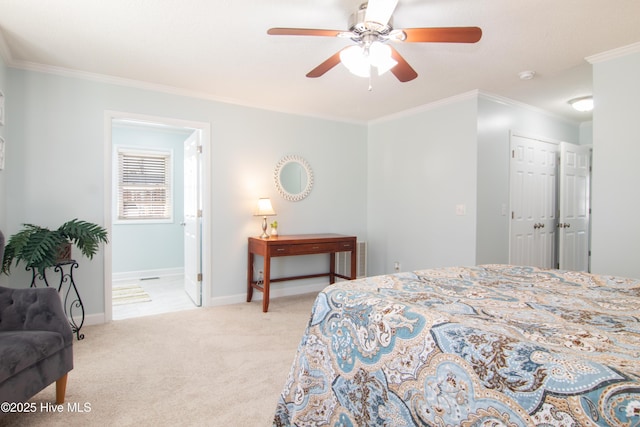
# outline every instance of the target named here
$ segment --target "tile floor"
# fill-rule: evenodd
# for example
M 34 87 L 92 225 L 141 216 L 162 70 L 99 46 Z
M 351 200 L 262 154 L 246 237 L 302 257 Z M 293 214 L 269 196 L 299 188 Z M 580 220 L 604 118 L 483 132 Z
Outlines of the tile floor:
M 126 283 L 136 283 L 144 289 L 151 297 L 151 301 L 113 306 L 112 319 L 117 320 L 163 313 L 197 308 L 184 290 L 184 283 L 182 275 L 155 279 L 139 280 L 135 281 L 127 280 Z M 114 285 L 125 282 L 122 282 L 114 282 Z

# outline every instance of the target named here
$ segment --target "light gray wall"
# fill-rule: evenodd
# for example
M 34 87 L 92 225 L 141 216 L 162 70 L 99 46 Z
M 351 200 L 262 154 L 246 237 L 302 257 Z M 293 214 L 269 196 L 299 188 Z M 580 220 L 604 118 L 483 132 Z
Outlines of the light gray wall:
M 7 129 L 9 125 L 9 119 L 7 116 L 6 108 L 9 104 L 8 100 L 9 94 L 7 82 L 7 68 L 2 57 L 0 55 L 0 90 L 5 94 L 5 126 L 0 125 L 0 137 L 7 139 Z M 7 201 L 6 196 L 6 173 L 4 170 L 0 170 L 0 201 L 3 201 L 0 205 L 0 230 L 5 230 L 6 222 L 6 205 L 5 201 Z
M 401 263 L 400 270 L 404 271 L 449 265 L 475 265 L 477 149 L 476 151 L 476 135 L 477 100 L 474 95 L 431 108 L 373 123 L 369 125 L 368 180 L 368 200 L 369 274 L 380 274 L 392 272 L 396 261 Z M 456 215 L 457 204 L 466 205 L 466 215 Z
M 268 219 L 278 221 L 279 234 L 324 233 L 337 233 L 355 235 L 362 240 L 366 240 L 366 126 L 230 106 L 229 109 L 238 109 L 243 113 L 226 114 L 221 118 L 225 123 L 213 121 L 213 194 L 217 197 L 214 201 L 213 247 L 213 275 L 218 282 L 212 289 L 214 296 L 236 295 L 240 286 L 246 286 L 246 261 L 247 237 L 260 235 L 262 218 L 252 216 L 259 197 L 270 197 L 277 216 Z M 283 199 L 276 190 L 273 178 L 275 167 L 283 156 L 298 154 L 306 159 L 313 171 L 314 185 L 308 197 L 301 201 L 293 202 Z M 276 259 L 272 263 L 272 277 L 328 272 L 328 257 L 324 255 Z M 276 284 L 271 290 L 300 285 L 295 281 Z M 261 263 L 258 259 L 256 269 L 260 269 Z M 320 278 L 320 283 L 329 283 Z
M 393 271 L 394 261 L 400 261 L 402 271 L 429 267 L 491 263 L 507 263 L 509 255 L 509 145 L 511 130 L 574 143 L 579 143 L 579 125 L 534 109 L 484 94 L 470 94 L 464 99 L 454 99 L 443 105 L 373 123 L 369 127 L 369 174 L 368 206 L 369 224 L 369 274 L 381 274 Z M 457 216 L 455 208 L 459 204 L 466 205 L 466 215 Z M 503 204 L 508 211 L 503 214 Z
M 8 238 L 6 226 L 6 217 L 7 205 L 9 202 L 6 195 L 6 173 L 4 170 L 0 170 L 0 229 L 5 236 L 5 239 Z M 5 100 L 7 100 L 8 94 L 8 88 L 6 74 L 7 76 L 7 68 L 1 55 L 0 58 L 0 89 L 5 95 Z M 0 137 L 7 139 L 7 134 L 6 130 L 8 126 L 8 120 L 6 120 L 5 125 L 0 127 Z M 6 286 L 8 282 L 8 278 L 4 275 L 0 275 L 0 285 Z M 5 104 L 5 109 L 8 104 L 8 100 Z M 5 115 L 6 117 L 6 110 Z
M 222 103 L 9 68 L 0 65 L 0 85 L 5 84 L 8 125 L 0 129 L 7 140 L 7 168 L 0 173 L 0 224 L 9 236 L 25 222 L 55 227 L 73 217 L 103 224 L 104 207 L 104 111 L 108 110 L 212 123 L 212 232 L 213 298 L 238 297 L 246 290 L 246 236 L 259 234 L 260 219 L 251 215 L 258 197 L 272 197 L 281 234 L 331 232 L 353 234 L 369 242 L 369 274 L 391 273 L 394 261 L 400 261 L 402 271 L 445 265 L 468 265 L 480 262 L 504 262 L 506 239 L 498 238 L 507 228 L 499 209 L 508 194 L 508 159 L 494 163 L 505 152 L 508 157 L 508 133 L 511 129 L 572 142 L 585 141 L 576 125 L 547 122 L 540 117 L 478 97 L 465 97 L 366 125 L 303 117 Z M 596 109 L 593 125 L 594 155 L 593 198 L 593 270 L 599 272 L 640 277 L 637 260 L 640 238 L 633 216 L 638 208 L 637 185 L 639 171 L 633 162 L 639 157 L 638 107 L 633 97 L 638 95 L 637 77 L 640 60 L 637 55 L 594 66 Z M 279 198 L 272 181 L 273 170 L 280 157 L 293 153 L 305 157 L 313 169 L 316 185 L 308 198 L 301 202 L 289 202 Z M 76 276 L 88 314 L 104 313 L 102 253 L 91 262 L 83 260 Z M 273 265 L 274 275 L 325 269 L 326 258 L 312 256 L 294 260 L 283 259 Z M 28 282 L 17 271 L 10 279 L 11 285 L 21 286 Z M 466 204 L 466 215 L 456 215 L 455 205 Z
M 593 145 L 593 121 L 588 121 L 580 123 L 580 145 Z
M 478 101 L 477 138 L 478 162 L 478 174 L 477 178 L 478 192 L 478 219 L 476 249 L 478 264 L 493 263 L 509 263 L 509 152 L 511 131 L 520 132 L 535 136 L 578 144 L 579 140 L 579 125 L 528 107 L 508 102 L 486 95 L 480 95 Z M 507 207 L 506 214 L 503 214 L 503 206 Z
M 55 228 L 66 220 L 76 217 L 104 225 L 104 197 L 105 185 L 104 160 L 105 110 L 211 123 L 212 137 L 211 197 L 213 222 L 211 256 L 213 275 L 211 289 L 212 299 L 227 297 L 241 299 L 246 293 L 246 259 L 247 237 L 259 234 L 260 220 L 252 215 L 258 198 L 263 196 L 272 197 L 282 233 L 332 232 L 350 234 L 366 239 L 366 146 L 367 130 L 365 125 L 317 119 L 162 93 L 31 71 L 10 68 L 8 72 L 11 121 L 7 137 L 11 142 L 5 179 L 13 184 L 7 188 L 7 234 L 15 233 L 25 221 Z M 287 202 L 279 198 L 272 179 L 274 168 L 281 157 L 288 154 L 302 155 L 313 168 L 316 183 L 309 197 L 301 202 Z M 81 258 L 76 278 L 88 315 L 104 314 L 104 261 L 102 251 L 91 262 Z M 299 268 L 321 273 L 328 264 L 327 257 L 300 257 L 299 262 L 281 263 L 274 269 L 276 274 L 293 272 Z M 17 270 L 10 278 L 11 286 L 24 286 L 28 279 Z M 296 283 L 280 283 L 276 288 L 285 288 Z
M 636 52 L 625 56 L 593 64 L 594 72 L 594 91 L 593 148 L 592 202 L 592 271 L 596 273 L 626 276 L 640 278 L 640 227 L 638 223 L 638 213 L 640 209 L 640 168 L 638 164 L 640 157 L 640 86 L 638 78 L 640 74 L 640 53 Z
M 172 182 L 173 194 L 173 220 L 169 222 L 154 223 L 116 222 L 112 225 L 111 234 L 112 266 L 113 276 L 142 271 L 151 274 L 159 270 L 174 269 L 181 270 L 184 266 L 183 228 L 180 224 L 183 218 L 184 182 L 184 142 L 191 132 L 176 129 L 161 127 L 136 126 L 129 124 L 115 124 L 112 128 L 112 141 L 115 153 L 118 147 L 129 148 L 170 150 L 173 154 Z M 117 219 L 114 213 L 112 220 Z

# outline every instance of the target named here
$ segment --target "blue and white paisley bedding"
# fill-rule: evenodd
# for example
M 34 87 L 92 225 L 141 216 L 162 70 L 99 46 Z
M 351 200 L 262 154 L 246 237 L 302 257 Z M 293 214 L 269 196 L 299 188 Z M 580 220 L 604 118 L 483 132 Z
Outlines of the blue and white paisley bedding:
M 372 277 L 331 285 L 318 295 L 310 319 L 276 409 L 274 426 L 553 426 L 640 426 L 640 280 L 581 273 L 502 265 L 485 265 L 476 267 L 443 268 Z

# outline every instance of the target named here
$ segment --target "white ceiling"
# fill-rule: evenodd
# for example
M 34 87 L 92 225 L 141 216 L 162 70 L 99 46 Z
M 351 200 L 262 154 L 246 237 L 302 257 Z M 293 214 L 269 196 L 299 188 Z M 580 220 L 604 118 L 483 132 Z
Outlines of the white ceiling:
M 480 26 L 484 34 L 477 44 L 409 43 L 393 45 L 419 74 L 418 79 L 402 84 L 390 73 L 372 79 L 373 90 L 368 91 L 368 80 L 351 75 L 341 64 L 317 79 L 305 78 L 306 73 L 349 43 L 349 39 L 266 35 L 269 27 L 292 27 L 346 30 L 348 18 L 363 0 L 55 0 L 0 0 L 0 53 L 8 65 L 20 68 L 80 72 L 89 76 L 108 76 L 130 83 L 138 81 L 174 92 L 280 111 L 359 122 L 372 120 L 473 90 L 478 90 L 535 106 L 578 122 L 592 119 L 589 113 L 574 113 L 567 104 L 569 98 L 591 94 L 591 66 L 584 58 L 640 42 L 640 0 L 619 0 L 400 0 L 394 15 L 394 28 L 458 26 Z M 536 70 L 536 78 L 526 81 L 518 79 L 519 71 Z

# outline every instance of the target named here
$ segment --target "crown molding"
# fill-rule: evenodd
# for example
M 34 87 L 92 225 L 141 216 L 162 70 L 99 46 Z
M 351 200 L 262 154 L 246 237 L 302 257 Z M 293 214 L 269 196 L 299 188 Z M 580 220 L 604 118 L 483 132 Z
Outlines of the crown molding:
M 463 93 L 432 102 L 408 109 L 395 113 L 375 119 L 369 121 L 368 124 L 374 124 L 409 116 L 428 111 L 448 105 L 471 99 L 476 99 L 480 91 L 476 90 L 474 90 Z
M 464 93 L 446 98 L 423 105 L 369 121 L 368 124 L 374 124 L 417 114 L 441 107 L 447 105 L 471 99 L 479 99 L 481 98 L 505 105 L 524 109 L 572 124 L 579 124 L 580 122 L 572 120 L 562 116 L 554 114 L 548 111 L 528 104 L 480 90 L 473 90 Z
M 228 103 L 239 104 L 236 100 L 219 97 L 214 97 L 208 94 L 201 92 L 189 90 L 172 86 L 125 78 L 90 72 L 76 70 L 67 68 L 24 61 L 15 61 L 10 67 L 31 71 L 90 81 L 107 84 L 165 93 L 175 95 L 196 98 L 203 98 Z
M 550 112 L 541 108 L 537 107 L 518 101 L 498 95 L 483 91 L 479 91 L 479 98 L 481 98 L 500 103 L 507 106 L 516 107 L 528 110 L 535 113 L 545 115 L 556 120 L 560 120 L 568 123 L 576 125 L 582 123 L 579 121 L 573 120 Z
M 296 111 L 276 108 L 268 105 L 247 103 L 236 99 L 222 97 L 213 95 L 203 92 L 196 91 L 165 85 L 89 72 L 81 71 L 60 67 L 24 61 L 15 61 L 9 61 L 9 67 L 25 70 L 91 81 L 99 83 L 109 84 L 174 95 L 206 100 L 275 112 L 292 115 L 362 125 L 366 125 L 367 121 L 350 120 L 333 116 L 311 115 L 300 114 Z
M 381 117 L 369 120 L 356 120 L 327 115 L 311 115 L 265 105 L 251 104 L 234 99 L 216 96 L 206 93 L 165 85 L 89 72 L 75 70 L 25 61 L 16 61 L 12 57 L 0 31 L 0 54 L 8 66 L 19 69 L 91 81 L 99 83 L 109 84 L 185 97 L 207 100 L 292 115 L 334 121 L 359 125 L 369 125 L 401 118 L 471 99 L 483 98 L 511 106 L 523 108 L 573 124 L 577 122 L 524 103 L 476 89 Z M 593 58 L 604 60 L 626 55 L 640 50 L 640 43 L 624 47 L 587 58 L 589 62 Z
M 640 42 L 631 44 L 614 49 L 601 53 L 589 56 L 585 58 L 586 61 L 592 64 L 600 63 L 603 62 L 622 57 L 627 56 L 627 55 L 640 52 Z
M 0 33 L 0 57 L 4 62 L 7 66 L 12 66 L 13 62 L 13 59 L 3 34 L 1 30 Z

